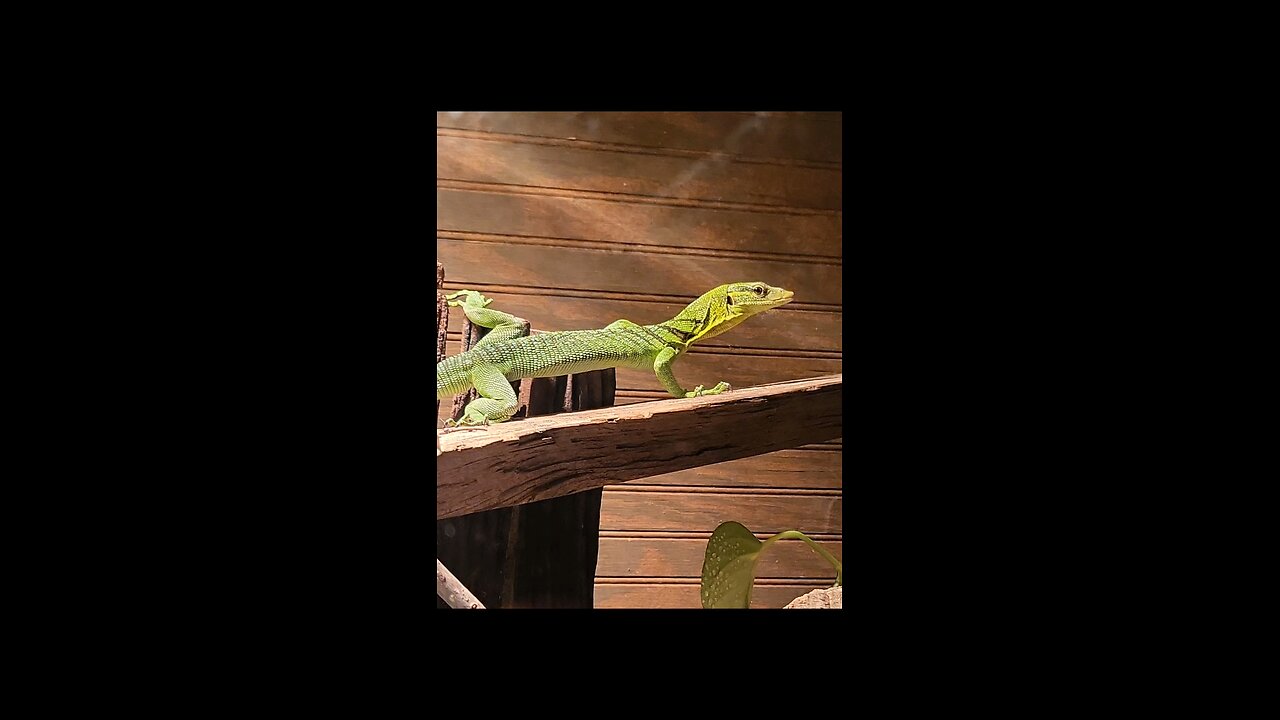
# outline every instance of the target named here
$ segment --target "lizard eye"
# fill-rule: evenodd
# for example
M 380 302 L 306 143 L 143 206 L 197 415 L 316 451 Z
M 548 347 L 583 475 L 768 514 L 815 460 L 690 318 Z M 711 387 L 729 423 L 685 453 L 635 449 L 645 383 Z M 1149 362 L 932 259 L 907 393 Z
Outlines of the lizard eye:
M 755 294 L 761 297 L 764 297 L 766 293 L 765 288 L 761 286 L 757 286 L 753 289 Z

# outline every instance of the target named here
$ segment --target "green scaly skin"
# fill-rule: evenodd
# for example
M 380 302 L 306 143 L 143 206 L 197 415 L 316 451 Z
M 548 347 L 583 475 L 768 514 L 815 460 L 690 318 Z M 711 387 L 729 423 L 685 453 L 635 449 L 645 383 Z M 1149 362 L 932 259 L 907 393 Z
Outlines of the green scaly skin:
M 525 378 L 550 377 L 617 367 L 652 369 L 663 386 L 675 397 L 688 398 L 719 394 L 731 388 L 725 381 L 707 390 L 701 385 L 687 392 L 676 379 L 671 368 L 673 361 L 696 342 L 722 334 L 753 315 L 791 302 L 793 292 L 757 281 L 722 285 L 699 297 L 672 319 L 656 325 L 643 326 L 621 319 L 602 329 L 528 334 L 528 321 L 486 307 L 493 301 L 472 290 L 462 290 L 447 296 L 449 306 L 460 306 L 473 324 L 492 329 L 469 351 L 443 359 L 437 366 L 437 400 L 475 388 L 481 397 L 468 404 L 458 425 L 480 425 L 506 421 L 517 409 L 518 399 L 508 381 Z

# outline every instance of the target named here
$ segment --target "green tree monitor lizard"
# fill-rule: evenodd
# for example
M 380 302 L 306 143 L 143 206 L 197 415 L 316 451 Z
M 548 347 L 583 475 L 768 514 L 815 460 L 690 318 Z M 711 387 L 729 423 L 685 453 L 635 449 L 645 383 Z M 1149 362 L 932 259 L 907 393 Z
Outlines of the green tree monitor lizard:
M 671 371 L 673 361 L 696 342 L 722 334 L 753 315 L 791 302 L 794 293 L 762 282 L 740 282 L 720 286 L 699 297 L 673 318 L 655 325 L 641 326 L 622 318 L 602 329 L 549 332 L 530 335 L 528 321 L 487 307 L 492 301 L 475 290 L 462 290 L 446 296 L 450 306 L 460 306 L 472 324 L 492 329 L 471 350 L 446 358 L 437 364 L 437 400 L 475 388 L 481 396 L 467 405 L 458 425 L 480 425 L 506 421 L 517 410 L 518 398 L 508 381 L 525 378 L 550 377 L 617 367 L 652 369 L 661 383 L 674 397 L 688 398 L 719 394 L 731 388 L 725 381 L 708 390 L 699 385 L 692 391 L 685 391 Z

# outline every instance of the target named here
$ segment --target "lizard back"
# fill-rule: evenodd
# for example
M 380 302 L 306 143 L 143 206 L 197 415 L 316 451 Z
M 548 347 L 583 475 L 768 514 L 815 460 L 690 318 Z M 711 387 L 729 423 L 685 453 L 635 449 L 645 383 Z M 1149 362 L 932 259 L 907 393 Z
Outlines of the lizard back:
M 468 372 L 476 363 L 499 368 L 508 380 L 533 377 L 550 377 L 623 366 L 651 370 L 654 356 L 667 345 L 658 334 L 641 326 L 543 333 L 478 346 L 464 353 L 446 358 L 437 367 L 437 394 L 456 394 L 469 387 Z

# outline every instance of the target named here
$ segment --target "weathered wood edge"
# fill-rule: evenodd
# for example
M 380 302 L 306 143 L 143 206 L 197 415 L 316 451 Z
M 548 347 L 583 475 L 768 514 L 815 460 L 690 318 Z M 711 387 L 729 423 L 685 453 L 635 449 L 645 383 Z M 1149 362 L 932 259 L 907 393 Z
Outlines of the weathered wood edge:
M 451 608 L 460 609 L 485 609 L 485 607 L 471 591 L 465 587 L 441 561 L 437 558 L 437 593 Z
M 702 398 L 664 400 L 515 421 L 481 428 L 437 429 L 437 519 L 532 502 L 650 476 L 757 455 L 842 436 L 842 374 L 763 385 Z

